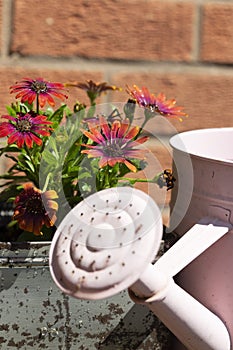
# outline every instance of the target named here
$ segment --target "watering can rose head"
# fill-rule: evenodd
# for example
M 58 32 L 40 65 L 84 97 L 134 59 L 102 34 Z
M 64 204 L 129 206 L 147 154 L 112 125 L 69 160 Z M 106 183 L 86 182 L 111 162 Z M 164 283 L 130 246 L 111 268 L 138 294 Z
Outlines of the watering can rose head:
M 175 180 L 170 170 L 166 169 L 150 179 L 127 176 L 130 172 L 135 174 L 146 167 L 146 149 L 142 147 L 148 139 L 144 128 L 149 119 L 153 118 L 158 114 L 167 117 L 180 119 L 186 115 L 181 107 L 176 106 L 176 100 L 167 100 L 164 94 L 153 95 L 145 86 L 141 90 L 135 85 L 131 88 L 127 86 L 126 91 L 130 97 L 121 110 L 115 107 L 106 115 L 102 113 L 97 113 L 96 99 L 108 91 L 119 91 L 123 89 L 103 82 L 98 84 L 89 79 L 85 82 L 53 83 L 40 78 L 33 79 L 26 78 L 10 87 L 10 94 L 16 94 L 17 101 L 6 108 L 8 113 L 3 115 L 0 124 L 0 138 L 2 138 L 1 156 L 8 158 L 9 168 L 5 173 L 0 175 L 1 183 L 0 203 L 12 202 L 12 215 L 9 219 L 8 225 L 1 230 L 0 241 L 23 240 L 43 240 L 50 240 L 55 232 L 56 227 L 70 209 L 80 202 L 87 196 L 103 189 L 118 186 L 132 186 L 138 182 L 151 182 L 156 184 L 160 187 L 172 188 Z M 78 102 L 73 106 L 72 110 L 64 103 L 67 98 L 68 88 L 75 88 L 84 90 L 89 98 L 89 106 Z M 135 125 L 136 105 L 144 109 L 144 118 L 141 125 Z M 63 102 L 58 108 L 54 109 L 55 103 L 58 98 Z

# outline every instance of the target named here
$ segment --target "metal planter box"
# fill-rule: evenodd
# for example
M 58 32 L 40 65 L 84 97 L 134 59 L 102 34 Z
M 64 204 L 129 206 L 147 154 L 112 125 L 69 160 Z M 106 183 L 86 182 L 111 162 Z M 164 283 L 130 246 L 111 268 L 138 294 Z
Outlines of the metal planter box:
M 50 246 L 49 242 L 37 243 L 0 243 L 0 346 L 1 350 L 18 349 L 80 350 L 104 349 L 131 350 L 135 349 L 140 350 L 165 350 L 169 349 L 170 333 L 152 313 L 145 306 L 133 304 L 126 290 L 111 298 L 98 301 L 86 301 L 74 299 L 63 294 L 55 285 L 50 275 L 48 264 L 48 254 Z

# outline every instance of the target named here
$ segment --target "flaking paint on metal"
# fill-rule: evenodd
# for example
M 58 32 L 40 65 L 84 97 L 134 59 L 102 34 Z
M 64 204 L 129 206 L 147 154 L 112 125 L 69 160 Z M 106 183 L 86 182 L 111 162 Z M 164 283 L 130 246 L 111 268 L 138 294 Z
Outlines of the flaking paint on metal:
M 169 336 L 168 332 L 148 309 L 140 305 L 134 305 L 128 296 L 127 290 L 111 298 L 99 301 L 87 301 L 74 299 L 60 292 L 51 279 L 48 264 L 48 254 L 50 243 L 37 243 L 23 245 L 0 243 L 0 261 L 1 263 L 0 274 L 0 349 L 9 350 L 14 348 L 26 350 L 32 349 L 67 350 L 91 350 L 97 349 L 138 350 L 149 349 L 163 350 L 168 349 Z M 162 342 L 158 340 L 158 333 L 157 328 L 161 335 L 164 331 L 165 336 Z

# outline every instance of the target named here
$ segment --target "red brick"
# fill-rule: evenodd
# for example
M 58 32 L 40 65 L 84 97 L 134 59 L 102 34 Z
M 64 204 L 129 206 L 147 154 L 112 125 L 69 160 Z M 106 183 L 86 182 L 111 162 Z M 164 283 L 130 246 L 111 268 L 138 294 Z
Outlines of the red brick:
M 10 104 L 16 101 L 14 95 L 9 94 L 9 87 L 18 81 L 25 77 L 35 78 L 42 77 L 46 80 L 54 82 L 59 82 L 63 83 L 66 82 L 79 81 L 83 82 L 88 79 L 92 79 L 95 81 L 102 81 L 102 74 L 99 72 L 87 72 L 64 70 L 51 70 L 43 68 L 39 69 L 32 69 L 19 67 L 11 68 L 0 68 L 1 81 L 0 88 L 0 99 L 1 103 L 0 108 L 0 113 L 5 114 L 6 112 L 5 105 Z M 76 101 L 88 103 L 88 100 L 85 93 L 81 90 L 76 88 L 69 88 L 68 94 L 69 98 L 66 102 L 71 109 Z M 57 99 L 57 107 L 61 101 Z M 97 102 L 101 102 L 100 98 Z
M 203 6 L 203 23 L 202 27 L 201 50 L 201 59 L 205 61 L 227 63 L 233 63 L 233 4 L 228 4 L 224 3 L 220 4 L 215 4 L 207 4 Z
M 35 0 L 15 0 L 14 17 L 14 32 L 11 50 L 22 55 L 38 55 L 60 57 L 77 56 L 93 58 L 127 59 L 185 61 L 190 61 L 192 52 L 192 37 L 195 7 L 190 3 L 174 1 L 133 0 L 129 1 L 121 0 L 98 0 L 73 2 L 68 0 L 64 5 L 64 0 L 49 0 L 45 1 Z
M 0 46 L 1 44 L 0 48 L 2 45 L 2 24 L 3 12 L 2 14 L 3 10 L 3 5 L 2 0 L 0 0 Z M 2 50 L 2 49 L 0 50 L 1 52 Z
M 185 112 L 189 113 L 189 117 L 184 119 L 182 123 L 177 120 L 160 118 L 160 122 L 157 118 L 152 119 L 148 124 L 147 129 L 154 134 L 171 134 L 177 131 L 179 132 L 189 130 L 202 128 L 225 127 L 233 126 L 232 102 L 233 80 L 233 74 L 227 70 L 221 73 L 217 72 L 208 74 L 208 70 L 197 69 L 196 71 L 191 71 L 179 73 L 168 72 L 160 73 L 137 73 L 133 72 L 127 73 L 122 72 L 113 75 L 112 80 L 115 84 L 124 87 L 126 83 L 131 86 L 136 83 L 139 87 L 147 86 L 152 93 L 164 92 L 168 99 L 175 98 L 177 101 L 177 105 L 185 107 Z M 110 97 L 116 101 L 126 101 L 129 95 L 124 91 Z M 143 116 L 143 111 L 140 112 Z

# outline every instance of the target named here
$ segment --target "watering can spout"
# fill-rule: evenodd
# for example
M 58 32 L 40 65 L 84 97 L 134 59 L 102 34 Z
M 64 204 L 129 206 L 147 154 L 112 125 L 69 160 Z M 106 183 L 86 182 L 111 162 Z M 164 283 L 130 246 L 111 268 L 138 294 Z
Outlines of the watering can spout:
M 173 277 L 208 248 L 227 233 L 231 227 L 227 224 L 212 218 L 203 218 L 199 223 L 195 225 L 153 265 L 149 266 L 135 283 L 129 288 L 129 294 L 132 300 L 137 303 L 142 303 L 148 306 L 154 313 L 189 350 L 229 350 L 231 347 L 230 335 L 225 325 L 222 320 L 192 296 L 174 282 Z
M 148 293 L 149 289 L 146 291 L 146 287 L 142 288 L 142 285 L 148 286 L 147 279 L 156 271 L 152 271 L 155 267 L 151 265 L 150 267 L 136 283 L 129 288 L 129 295 L 134 302 L 137 303 L 147 305 L 149 308 L 181 342 L 188 350 L 231 350 L 231 343 L 229 333 L 224 323 L 213 313 L 175 283 L 171 277 L 164 285 L 165 278 L 158 277 L 158 281 L 157 286 L 159 286 L 158 290 L 150 297 L 145 297 L 145 291 Z M 142 289 L 144 292 L 144 298 L 143 296 Z M 163 288 L 159 290 L 160 286 Z

